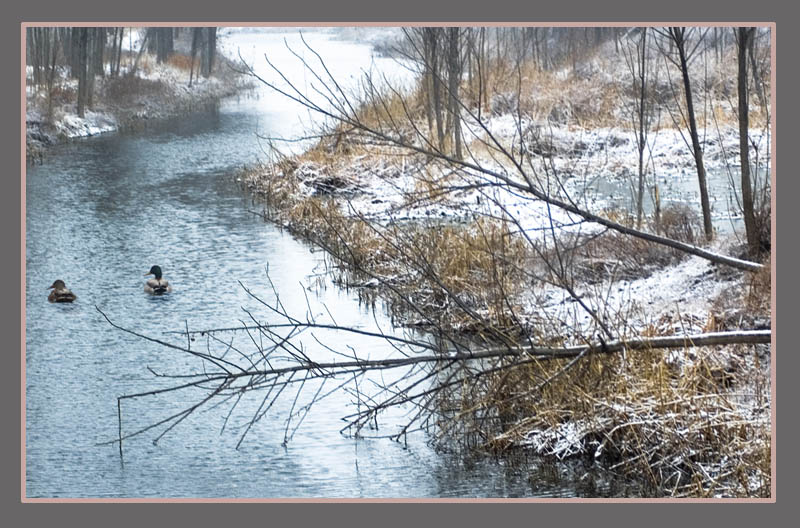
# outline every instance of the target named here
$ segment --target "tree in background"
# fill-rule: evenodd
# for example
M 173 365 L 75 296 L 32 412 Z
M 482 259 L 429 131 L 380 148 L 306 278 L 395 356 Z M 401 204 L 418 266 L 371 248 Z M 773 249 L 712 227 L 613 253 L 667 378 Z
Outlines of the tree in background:
M 429 136 L 435 149 L 455 156 L 459 159 L 463 157 L 463 141 L 462 137 L 459 95 L 465 62 L 462 53 L 462 48 L 466 47 L 464 43 L 469 41 L 467 29 L 455 27 L 445 28 L 427 27 L 425 28 L 404 29 L 409 50 L 405 55 L 419 65 L 421 77 L 420 94 L 428 127 Z M 481 77 L 480 60 L 478 66 L 478 77 Z
M 192 32 L 191 49 L 190 53 L 191 57 L 190 68 L 189 87 L 191 87 L 193 82 L 195 59 L 198 51 L 201 45 L 202 39 L 202 28 L 192 28 Z
M 705 235 L 708 241 L 713 237 L 713 231 L 707 185 L 706 173 L 703 161 L 703 151 L 700 144 L 692 94 L 692 86 L 689 71 L 689 63 L 698 48 L 702 43 L 704 34 L 701 34 L 693 48 L 686 47 L 695 28 L 677 27 L 670 27 L 665 32 L 659 30 L 660 34 L 666 37 L 677 52 L 677 60 L 671 49 L 661 48 L 665 58 L 680 69 L 682 75 L 686 109 L 685 120 L 690 132 L 692 152 L 694 157 L 698 178 Z
M 214 68 L 216 53 L 216 39 L 217 27 L 208 27 L 204 29 L 205 36 L 203 49 L 202 72 L 204 77 L 209 77 Z
M 76 65 L 79 85 L 78 89 L 77 108 L 77 113 L 79 117 L 85 117 L 85 112 L 88 100 L 88 66 L 89 48 L 88 43 L 89 41 L 88 28 L 78 28 L 78 44 L 77 48 L 78 54 L 78 61 Z
M 456 27 L 447 28 L 447 43 L 448 51 L 447 66 L 448 88 L 448 106 L 447 123 L 445 136 L 452 139 L 452 153 L 458 159 L 463 159 L 459 95 L 459 89 L 461 82 L 463 68 L 460 49 L 461 47 L 460 28 Z
M 166 62 L 174 50 L 173 28 L 171 27 L 152 28 L 152 30 L 156 36 L 152 45 L 154 46 L 158 64 Z
M 748 138 L 749 123 L 747 65 L 748 50 L 752 49 L 752 44 L 756 28 L 748 27 L 740 27 L 735 29 L 738 58 L 738 108 L 740 143 L 741 179 L 742 207 L 749 253 L 753 256 L 757 255 L 760 249 L 759 239 L 754 209 L 753 189 L 751 183 Z
M 635 108 L 632 114 L 632 123 L 636 138 L 636 142 L 638 153 L 638 185 L 636 191 L 636 221 L 637 229 L 641 229 L 643 217 L 643 202 L 644 196 L 645 164 L 644 153 L 647 143 L 647 139 L 650 127 L 647 104 L 648 100 L 647 89 L 648 80 L 647 59 L 647 37 L 648 27 L 643 27 L 640 31 L 639 39 L 632 46 L 623 48 L 623 55 L 633 80 L 633 90 L 635 94 Z
M 26 56 L 27 64 L 31 66 L 34 86 L 45 86 L 47 99 L 46 118 L 49 122 L 52 118 L 53 106 L 53 95 L 57 61 L 61 56 L 62 39 L 60 33 L 60 28 L 29 28 L 26 34 Z

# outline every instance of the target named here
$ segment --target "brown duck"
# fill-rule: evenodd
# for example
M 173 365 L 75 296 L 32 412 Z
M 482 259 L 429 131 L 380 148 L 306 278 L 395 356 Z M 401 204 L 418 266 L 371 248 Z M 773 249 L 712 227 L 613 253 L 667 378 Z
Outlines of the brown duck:
M 67 288 L 63 280 L 58 279 L 47 289 L 52 289 L 48 297 L 49 302 L 66 303 L 70 303 L 76 300 L 77 296 Z
M 172 289 L 168 282 L 162 278 L 162 271 L 160 267 L 155 264 L 145 276 L 150 275 L 154 275 L 154 278 L 147 280 L 144 287 L 144 292 L 154 295 L 161 295 L 172 291 Z

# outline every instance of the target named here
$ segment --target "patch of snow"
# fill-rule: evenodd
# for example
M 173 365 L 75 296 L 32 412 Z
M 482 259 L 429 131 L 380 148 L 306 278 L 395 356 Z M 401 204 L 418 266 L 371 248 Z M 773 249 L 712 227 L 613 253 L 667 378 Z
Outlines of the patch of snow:
M 117 123 L 113 116 L 106 114 L 87 110 L 84 117 L 82 118 L 74 114 L 65 114 L 62 120 L 58 121 L 55 125 L 58 134 L 68 138 L 87 137 L 116 130 Z
M 560 459 L 564 459 L 584 451 L 583 438 L 591 429 L 584 423 L 577 421 L 568 421 L 543 430 L 531 430 L 518 445 L 529 447 L 539 454 L 546 455 L 553 455 Z

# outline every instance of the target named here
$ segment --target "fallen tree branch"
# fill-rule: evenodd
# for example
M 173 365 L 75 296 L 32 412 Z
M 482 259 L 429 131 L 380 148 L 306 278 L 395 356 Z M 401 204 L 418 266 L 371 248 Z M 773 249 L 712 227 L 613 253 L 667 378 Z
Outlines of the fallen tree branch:
M 771 342 L 771 330 L 750 330 L 683 335 L 664 336 L 649 338 L 641 338 L 629 340 L 621 340 L 587 346 L 586 345 L 563 348 L 521 348 L 516 354 L 525 353 L 538 356 L 566 358 L 578 356 L 587 350 L 591 352 L 615 353 L 627 350 L 684 348 L 737 344 L 767 344 Z M 498 349 L 482 351 L 483 354 L 500 353 Z
M 434 355 L 418 356 L 372 360 L 355 359 L 351 361 L 316 362 L 300 361 L 296 365 L 280 368 L 256 369 L 244 369 L 238 366 L 239 372 L 226 371 L 209 379 L 227 378 L 232 379 L 256 376 L 280 375 L 297 372 L 323 370 L 334 377 L 339 369 L 376 370 L 396 368 L 421 363 L 450 362 L 476 360 L 507 357 L 534 356 L 540 359 L 572 358 L 585 353 L 602 353 L 609 354 L 629 350 L 685 348 L 707 346 L 738 344 L 766 344 L 771 342 L 771 330 L 746 330 L 738 331 L 683 335 L 677 335 L 614 341 L 567 347 L 525 346 L 515 348 L 509 347 L 501 347 L 464 351 L 452 354 L 443 351 Z M 220 359 L 196 353 L 188 349 L 165 343 L 128 330 L 112 322 L 98 307 L 97 309 L 111 325 L 121 330 L 160 344 L 198 356 L 215 364 Z M 365 333 L 357 329 L 327 324 L 304 323 L 300 326 L 362 334 Z M 271 325 L 256 325 L 260 329 L 269 329 Z M 371 335 L 385 339 L 390 336 L 375 334 Z M 431 345 L 426 344 L 425 348 L 431 349 Z M 409 344 L 413 342 L 403 340 Z

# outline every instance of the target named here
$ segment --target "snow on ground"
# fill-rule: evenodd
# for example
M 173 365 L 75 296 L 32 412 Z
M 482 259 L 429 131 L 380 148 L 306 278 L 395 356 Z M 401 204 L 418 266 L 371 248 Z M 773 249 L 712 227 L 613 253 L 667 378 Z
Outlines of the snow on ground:
M 412 162 L 396 164 L 389 160 L 362 157 L 352 160 L 333 174 L 313 163 L 302 163 L 293 173 L 301 182 L 300 189 L 308 196 L 332 193 L 339 198 L 340 209 L 345 213 L 369 218 L 382 223 L 393 221 L 460 221 L 489 214 L 499 217 L 513 216 L 519 222 L 517 229 L 525 229 L 533 239 L 548 233 L 552 221 L 560 237 L 566 232 L 588 234 L 600 231 L 601 227 L 554 207 L 548 208 L 545 202 L 501 188 L 456 192 L 442 200 L 432 201 L 420 200 L 418 175 L 422 167 Z M 620 337 L 639 335 L 648 327 L 666 334 L 701 332 L 708 322 L 714 300 L 727 289 L 738 287 L 738 274 L 726 280 L 716 276 L 714 264 L 700 257 L 690 256 L 675 264 L 655 271 L 652 275 L 632 280 L 621 280 L 577 287 L 577 293 L 583 302 L 624 332 Z M 561 328 L 566 338 L 580 344 L 581 336 L 593 335 L 597 330 L 593 317 L 563 289 L 554 286 L 541 291 L 526 291 L 518 302 L 525 318 L 531 321 L 569 322 Z M 721 237 L 708 249 L 726 254 L 730 251 L 731 238 Z M 614 256 L 610 255 L 607 264 L 614 265 Z M 464 183 L 457 179 L 452 185 Z
M 102 100 L 103 79 L 99 77 L 96 80 L 96 99 L 95 110 L 86 110 L 84 118 L 78 117 L 76 103 L 67 103 L 56 108 L 54 112 L 56 118 L 52 124 L 56 136 L 68 139 L 91 136 L 117 130 L 119 125 L 118 120 L 114 115 L 115 101 Z M 188 73 L 169 64 L 157 64 L 153 61 L 145 67 L 140 69 L 137 74 L 140 78 L 161 82 L 173 89 L 178 96 L 191 97 L 199 97 L 219 90 L 222 81 L 213 77 L 207 79 L 201 76 L 193 82 L 193 86 L 188 88 Z M 33 93 L 33 89 L 29 87 L 28 107 L 26 121 L 31 124 L 43 124 L 45 120 L 41 110 L 32 104 L 38 99 L 38 107 L 45 104 L 43 95 Z M 64 78 L 58 83 L 65 89 L 77 93 L 77 80 Z M 122 75 L 126 74 L 123 67 Z
M 496 184 L 498 180 L 467 170 L 422 175 L 426 168 L 419 162 L 402 158 L 388 158 L 359 156 L 333 167 L 305 162 L 297 174 L 306 184 L 305 191 L 310 194 L 320 193 L 319 182 L 334 175 L 339 181 L 336 188 L 322 190 L 345 195 L 347 210 L 377 220 L 419 220 L 427 218 L 463 219 L 486 213 L 499 217 L 509 213 L 521 221 L 518 228 L 537 230 L 549 226 L 551 215 L 556 224 L 571 229 L 592 230 L 578 218 L 506 187 L 475 188 L 475 184 Z M 479 124 L 465 115 L 465 137 L 473 139 L 470 149 L 482 166 L 522 183 L 523 179 L 500 154 L 487 155 L 481 141 L 493 146 L 495 140 L 505 148 L 524 148 L 534 153 L 534 163 L 525 169 L 540 188 L 563 198 L 567 195 L 581 207 L 597 214 L 611 208 L 632 209 L 633 193 L 638 177 L 638 151 L 633 130 L 619 127 L 590 129 L 536 122 L 507 113 L 486 118 Z M 645 214 L 654 208 L 654 188 L 657 182 L 662 211 L 671 204 L 690 204 L 700 214 L 699 195 L 694 158 L 689 147 L 687 133 L 676 129 L 665 128 L 650 132 L 646 153 Z M 713 129 L 701 130 L 712 213 L 716 228 L 726 233 L 731 231 L 731 221 L 741 218 L 738 203 L 739 135 L 737 126 L 721 125 Z M 765 160 L 769 160 L 770 130 L 753 129 L 750 133 L 751 160 L 757 161 L 763 178 Z M 431 179 L 461 189 L 439 199 L 420 200 L 423 179 Z
M 473 188 L 476 183 L 485 183 L 491 179 L 471 171 L 446 172 L 425 167 L 418 158 L 386 157 L 361 155 L 332 166 L 302 162 L 292 174 L 301 182 L 301 192 L 308 195 L 336 195 L 342 212 L 384 223 L 399 221 L 464 221 L 481 216 L 517 219 L 513 230 L 525 230 L 533 239 L 547 235 L 552 226 L 562 236 L 567 233 L 592 234 L 603 228 L 526 194 L 503 187 Z M 715 266 L 701 257 L 690 256 L 647 277 L 578 287 L 578 296 L 592 309 L 613 321 L 628 335 L 638 335 L 648 327 L 660 332 L 681 334 L 702 331 L 708 322 L 714 300 L 726 289 L 737 287 L 737 279 L 722 279 L 715 274 Z M 547 127 L 548 138 L 553 146 L 553 163 L 564 179 L 565 188 L 579 205 L 593 212 L 620 205 L 620 194 L 629 193 L 628 182 L 638 164 L 638 153 L 631 131 L 622 129 L 575 130 L 564 127 Z M 663 204 L 688 202 L 700 212 L 694 161 L 679 130 L 663 129 L 654 136 L 651 154 L 658 172 Z M 712 175 L 712 202 L 717 228 L 738 215 L 720 189 L 736 192 L 724 173 L 726 162 L 738 173 L 738 130 L 728 126 L 708 135 L 705 146 L 708 172 Z M 563 289 L 554 287 L 545 291 L 531 292 L 527 299 L 519 299 L 525 316 L 531 320 L 568 321 L 571 337 L 590 335 L 596 330 L 592 316 Z M 487 127 L 502 142 L 511 142 L 519 129 L 512 115 L 504 115 L 488 120 Z M 425 182 L 432 180 L 457 188 L 474 186 L 450 192 L 445 196 L 429 196 Z M 735 241 L 726 232 L 709 249 L 727 254 Z M 499 161 L 483 157 L 482 165 L 503 174 L 510 169 Z M 767 132 L 754 130 L 751 135 L 752 144 L 763 145 L 769 141 Z M 521 181 L 519 177 L 509 172 L 512 178 Z M 608 261 L 613 266 L 613 254 Z
M 112 80 L 107 77 L 95 77 L 94 101 L 91 109 L 87 109 L 83 118 L 77 115 L 76 95 L 78 90 L 78 80 L 69 78 L 67 67 L 58 67 L 57 72 L 56 91 L 57 95 L 50 119 L 45 116 L 48 103 L 45 88 L 36 89 L 29 80 L 26 86 L 26 140 L 29 160 L 40 156 L 45 147 L 60 140 L 87 137 L 118 130 L 130 121 L 162 118 L 181 113 L 183 108 L 190 108 L 193 102 L 211 100 L 229 95 L 241 87 L 241 83 L 232 78 L 222 78 L 216 74 L 208 78 L 198 75 L 193 79 L 192 86 L 188 86 L 189 72 L 170 63 L 157 63 L 154 57 L 144 54 L 141 58 L 136 73 L 137 77 L 151 82 L 149 87 L 154 92 L 145 94 L 137 92 L 136 84 L 129 88 L 121 85 L 120 90 L 130 90 L 123 102 L 106 96 L 106 88 L 109 82 L 125 83 L 124 77 L 132 67 L 132 57 L 123 57 L 119 79 Z M 137 52 L 141 43 L 141 32 L 135 31 L 131 39 L 125 38 L 123 47 Z M 28 67 L 28 76 L 32 76 L 32 70 Z
M 635 132 L 629 128 L 615 127 L 584 128 L 541 122 L 507 113 L 502 115 L 485 119 L 479 124 L 475 120 L 465 119 L 464 126 L 470 139 L 493 143 L 490 134 L 506 147 L 513 143 L 519 146 L 521 134 L 527 151 L 551 156 L 556 170 L 569 177 L 584 176 L 614 180 L 630 178 L 638 169 L 638 152 Z M 662 128 L 648 133 L 645 161 L 650 179 L 654 166 L 660 181 L 665 181 L 676 174 L 695 173 L 695 162 L 689 146 L 690 139 L 687 131 L 671 128 Z M 704 162 L 708 171 L 720 170 L 728 166 L 734 169 L 739 168 L 739 126 L 725 124 L 698 131 L 704 153 Z M 769 130 L 751 129 L 749 134 L 751 159 L 758 156 L 762 163 L 769 157 Z
M 659 270 L 646 277 L 633 280 L 620 280 L 595 288 L 583 286 L 577 289 L 577 293 L 588 306 L 599 313 L 610 315 L 610 320 L 618 323 L 625 335 L 616 337 L 631 337 L 641 335 L 642 331 L 650 327 L 666 334 L 680 335 L 701 332 L 708 321 L 714 299 L 727 289 L 737 287 L 737 281 L 733 279 L 726 281 L 713 277 L 714 265 L 702 257 L 692 256 L 678 263 Z M 564 289 L 552 287 L 542 294 L 530 299 L 525 311 L 538 317 L 570 322 L 572 336 L 590 335 L 595 328 L 592 316 L 575 301 Z
M 551 218 L 556 226 L 585 233 L 599 228 L 583 222 L 582 218 L 546 204 L 530 195 L 504 186 L 476 187 L 477 184 L 496 184 L 497 180 L 470 170 L 423 175 L 426 168 L 413 160 L 360 156 L 348 160 L 341 166 L 329 167 L 310 162 L 302 163 L 295 174 L 304 184 L 303 191 L 310 195 L 326 192 L 343 196 L 342 206 L 348 212 L 381 221 L 395 220 L 423 220 L 427 218 L 465 219 L 487 214 L 497 217 L 514 216 L 519 222 L 517 229 L 537 231 L 549 227 Z M 555 168 L 567 194 L 581 207 L 591 212 L 600 213 L 610 208 L 629 209 L 638 163 L 638 154 L 630 132 L 620 129 L 572 130 L 561 127 L 549 129 L 554 147 L 554 158 L 542 161 L 550 172 Z M 651 166 L 655 165 L 662 209 L 672 203 L 688 203 L 699 213 L 699 192 L 693 160 L 679 130 L 660 130 L 653 142 Z M 709 139 L 706 144 L 706 159 L 712 215 L 718 229 L 730 233 L 730 220 L 740 218 L 737 202 L 737 182 L 726 171 L 738 172 L 738 131 L 728 126 L 717 135 L 722 139 Z M 509 115 L 490 121 L 492 132 L 507 142 L 517 128 Z M 500 161 L 485 157 L 480 160 L 483 166 L 524 184 L 523 179 Z M 445 196 L 426 197 L 422 181 L 431 178 L 454 189 Z M 553 177 L 548 178 L 544 167 L 534 166 L 534 176 L 542 187 L 564 198 Z M 645 213 L 652 210 L 652 192 L 654 179 L 651 172 L 646 178 Z M 756 130 L 751 133 L 751 144 L 763 146 L 769 140 L 766 132 Z M 319 184 L 332 177 L 338 179 L 336 186 L 328 188 Z
M 117 123 L 115 118 L 111 115 L 87 110 L 84 117 L 82 118 L 75 114 L 68 114 L 55 124 L 55 128 L 60 136 L 69 138 L 93 136 L 101 133 L 113 131 L 117 129 Z

